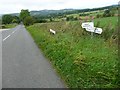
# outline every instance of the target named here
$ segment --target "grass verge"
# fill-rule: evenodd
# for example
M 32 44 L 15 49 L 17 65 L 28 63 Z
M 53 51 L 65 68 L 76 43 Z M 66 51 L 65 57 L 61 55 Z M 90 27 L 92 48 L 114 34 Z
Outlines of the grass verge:
M 15 24 L 6 24 L 3 28 L 3 29 L 12 28 L 13 28 L 19 24 L 13 23 Z
M 78 22 L 55 22 L 55 23 L 35 24 L 31 26 L 27 27 L 27 29 L 30 33 L 31 35 L 34 39 L 39 48 L 43 50 L 44 54 L 48 57 L 57 70 L 58 72 L 67 84 L 68 87 L 73 88 L 114 88 L 119 87 L 119 81 L 117 76 L 118 74 L 117 65 L 118 61 L 117 63 L 118 58 L 117 53 L 118 52 L 117 47 L 115 44 L 111 45 L 106 41 L 105 41 L 103 37 L 98 36 L 100 35 L 95 35 L 92 39 L 90 35 L 90 34 L 84 31 L 81 27 L 80 23 Z M 50 27 L 51 28 L 57 31 L 57 34 L 55 35 L 50 34 L 49 31 Z

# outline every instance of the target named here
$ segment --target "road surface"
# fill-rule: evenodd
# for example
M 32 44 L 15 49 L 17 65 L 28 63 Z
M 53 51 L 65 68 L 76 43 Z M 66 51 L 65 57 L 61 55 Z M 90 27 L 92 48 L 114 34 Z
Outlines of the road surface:
M 2 86 L 2 34 L 0 30 L 0 90 L 1 90 Z
M 30 35 L 26 30 L 23 25 L 18 25 L 18 26 L 10 30 L 8 30 L 2 31 L 2 87 L 5 88 L 64 88 L 65 86 L 63 82 L 52 67 L 49 61 L 49 60 L 46 59 L 36 45 Z

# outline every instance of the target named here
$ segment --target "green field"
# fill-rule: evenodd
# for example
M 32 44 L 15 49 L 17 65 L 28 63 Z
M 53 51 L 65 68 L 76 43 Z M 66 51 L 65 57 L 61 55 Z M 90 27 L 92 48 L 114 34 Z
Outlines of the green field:
M 35 24 L 31 26 L 27 27 L 27 29 L 30 33 L 34 39 L 39 48 L 44 52 L 45 56 L 49 58 L 49 59 L 52 63 L 54 68 L 55 68 L 67 85 L 68 87 L 73 88 L 114 88 L 119 87 L 118 73 L 117 66 L 118 61 L 118 57 L 117 52 L 118 54 L 117 44 L 114 42 L 108 42 L 111 40 L 109 36 L 106 41 L 103 35 L 99 35 L 95 34 L 94 37 L 91 37 L 90 33 L 85 31 L 81 27 L 81 23 L 78 21 L 70 21 L 68 22 L 58 22 L 39 24 Z M 110 22 L 114 27 L 116 24 L 116 17 L 112 17 L 108 18 L 96 19 L 95 22 L 96 24 L 99 20 L 100 24 L 99 27 L 106 27 L 109 23 Z M 50 28 L 57 31 L 56 35 L 54 35 L 50 34 L 49 30 Z M 116 28 L 112 29 L 115 30 L 115 29 Z
M 102 18 L 103 19 L 99 18 L 94 20 L 95 24 L 97 24 L 97 22 L 100 22 L 100 25 L 98 26 L 103 27 L 104 27 L 109 25 L 114 28 L 115 28 L 116 25 L 117 27 L 118 21 L 118 17 L 106 17 Z

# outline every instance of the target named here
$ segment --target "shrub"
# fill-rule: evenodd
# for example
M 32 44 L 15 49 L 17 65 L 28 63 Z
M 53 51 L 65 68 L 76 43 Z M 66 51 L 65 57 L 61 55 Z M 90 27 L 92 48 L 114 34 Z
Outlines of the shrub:
M 23 22 L 24 24 L 24 25 L 28 26 L 33 24 L 34 23 L 34 19 L 30 16 L 29 16 L 25 18 Z
M 105 40 L 106 40 L 110 39 L 114 31 L 115 31 L 114 28 L 109 25 L 107 25 L 104 29 L 102 36 L 103 36 Z
M 4 24 L 8 24 L 12 23 L 13 17 L 10 15 L 3 15 L 2 18 L 2 23 Z
M 102 15 L 98 14 L 97 13 L 96 18 L 100 18 L 101 16 Z

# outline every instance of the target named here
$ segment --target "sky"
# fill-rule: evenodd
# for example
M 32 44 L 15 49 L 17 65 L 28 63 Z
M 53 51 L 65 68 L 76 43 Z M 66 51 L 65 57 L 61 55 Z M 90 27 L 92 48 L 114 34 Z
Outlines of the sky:
M 0 14 L 18 13 L 22 10 L 20 9 L 29 9 L 29 11 L 36 10 L 42 10 L 46 9 L 51 10 L 68 9 L 78 9 L 93 8 L 102 7 L 111 5 L 118 4 L 119 0 L 0 0 Z

